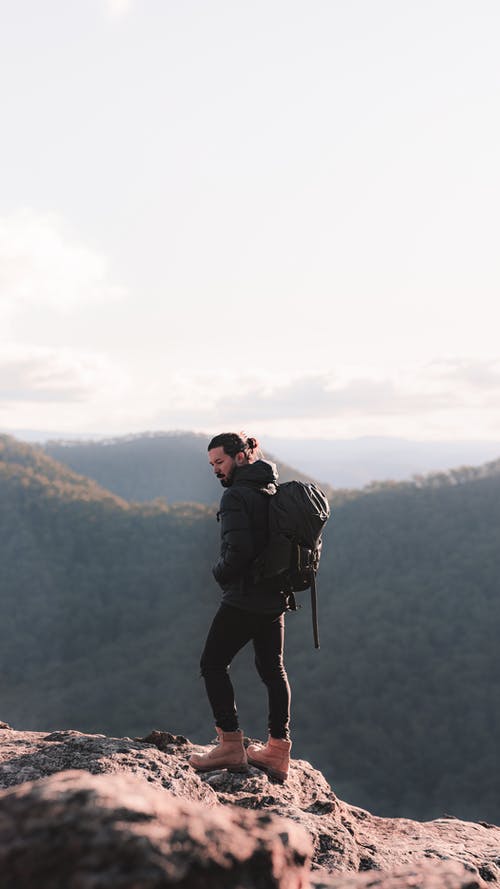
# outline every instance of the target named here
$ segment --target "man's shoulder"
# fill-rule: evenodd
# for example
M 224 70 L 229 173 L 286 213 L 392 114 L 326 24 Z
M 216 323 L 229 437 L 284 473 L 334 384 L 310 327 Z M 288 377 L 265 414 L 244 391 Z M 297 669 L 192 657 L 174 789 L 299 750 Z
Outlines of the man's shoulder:
M 220 507 L 222 510 L 223 507 L 241 500 L 241 496 L 244 491 L 243 487 L 241 486 L 232 485 L 232 486 L 225 489 L 222 495 L 220 502 Z
M 236 482 L 225 490 L 221 497 L 220 506 L 221 510 L 225 507 L 241 505 L 246 503 L 256 497 L 260 498 L 262 496 L 262 492 L 257 489 L 247 485 Z

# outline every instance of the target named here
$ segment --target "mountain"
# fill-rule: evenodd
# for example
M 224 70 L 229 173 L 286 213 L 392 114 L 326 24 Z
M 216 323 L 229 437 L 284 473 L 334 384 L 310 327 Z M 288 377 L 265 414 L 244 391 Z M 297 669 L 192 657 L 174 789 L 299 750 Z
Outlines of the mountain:
M 306 593 L 301 612 L 287 616 L 287 665 L 292 686 L 294 750 L 317 764 L 343 797 L 381 814 L 431 818 L 446 812 L 473 820 L 499 821 L 500 661 L 497 630 L 500 617 L 500 460 L 490 465 L 338 495 L 325 535 L 318 581 L 321 651 L 314 651 Z M 200 743 L 212 734 L 211 716 L 198 673 L 199 654 L 220 595 L 209 570 L 219 546 L 215 510 L 202 505 L 129 504 L 55 462 L 40 450 L 4 437 L 0 439 L 0 717 L 25 729 L 54 729 L 63 724 L 89 732 L 144 735 L 152 725 L 173 725 Z M 232 667 L 244 731 L 257 737 L 265 733 L 265 696 L 248 651 L 243 651 Z
M 141 502 L 163 498 L 170 502 L 194 502 L 212 504 L 220 500 L 221 488 L 208 463 L 207 454 L 208 437 L 204 435 L 186 432 L 171 432 L 134 435 L 99 441 L 70 441 L 64 442 L 50 441 L 43 446 L 46 454 L 70 467 L 75 471 L 94 479 L 100 484 L 129 501 Z M 266 458 L 276 462 L 281 482 L 295 477 L 300 480 L 311 480 L 307 476 L 266 454 Z
M 349 439 L 312 439 L 266 436 L 262 439 L 265 453 L 279 454 L 282 460 L 306 475 L 321 480 L 322 484 L 331 488 L 363 487 L 375 480 L 409 480 L 412 476 L 444 471 L 452 467 L 476 465 L 500 458 L 500 441 L 468 439 L 450 440 L 416 440 L 392 436 L 366 436 Z M 105 436 L 87 435 L 24 429 L 3 431 L 28 443 L 75 444 L 85 441 L 107 441 Z M 140 433 L 136 438 L 186 435 L 190 437 L 193 433 Z M 128 440 L 131 436 L 123 436 L 116 441 Z
M 129 889 L 189 889 L 229 889 L 235 887 L 282 889 L 367 889 L 375 884 L 380 889 L 438 889 L 483 889 L 500 879 L 499 857 L 500 828 L 486 823 L 472 823 L 445 817 L 424 824 L 407 820 L 378 818 L 339 799 L 320 772 L 304 760 L 292 758 L 288 781 L 282 786 L 251 766 L 246 773 L 234 774 L 224 769 L 198 775 L 187 762 L 197 747 L 181 736 L 156 729 L 143 738 L 113 738 L 61 729 L 54 732 L 22 732 L 0 722 L 0 789 L 0 869 L 2 885 L 23 889 L 89 886 Z
M 320 479 L 334 488 L 353 487 L 360 488 L 376 480 L 406 480 L 413 476 L 448 470 L 453 467 L 474 465 L 500 458 L 500 442 L 467 440 L 449 441 L 418 441 L 395 437 L 367 436 L 354 439 L 336 439 L 328 440 L 267 437 L 265 444 L 275 453 L 280 454 L 281 458 Z
M 126 502 L 100 486 L 96 482 L 69 469 L 65 466 L 47 456 L 40 447 L 27 445 L 8 436 L 0 434 L 0 472 L 3 485 L 12 486 L 14 490 L 19 483 L 25 488 L 37 490 L 45 497 L 60 498 L 61 501 L 93 501 L 127 508 Z
M 375 480 L 409 480 L 412 476 L 445 471 L 452 467 L 476 465 L 500 458 L 500 441 L 466 439 L 437 441 L 429 440 L 415 440 L 392 436 L 366 436 L 349 439 L 312 439 L 266 436 L 262 440 L 265 453 L 278 454 L 283 462 L 309 477 L 317 479 L 330 488 L 363 487 Z M 201 458 L 201 468 L 206 458 L 204 443 L 208 437 L 188 432 L 165 432 L 147 433 L 110 439 L 88 435 L 50 433 L 42 430 L 21 430 L 8 433 L 26 442 L 49 442 L 48 454 L 68 462 L 59 449 L 60 444 L 76 446 L 86 441 L 96 444 L 154 438 L 165 439 L 186 436 L 186 441 L 194 436 L 199 439 L 200 448 L 195 454 L 196 459 Z M 58 448 L 57 453 L 50 450 L 54 445 Z M 88 461 L 90 455 L 84 452 L 84 459 Z

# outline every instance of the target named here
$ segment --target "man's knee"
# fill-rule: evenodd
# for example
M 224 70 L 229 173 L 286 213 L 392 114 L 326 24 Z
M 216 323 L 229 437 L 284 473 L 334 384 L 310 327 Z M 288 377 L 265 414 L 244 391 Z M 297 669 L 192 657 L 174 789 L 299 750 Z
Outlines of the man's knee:
M 229 664 L 215 662 L 202 656 L 200 663 L 200 675 L 204 678 L 215 676 L 222 676 L 228 673 L 229 668 Z
M 256 656 L 255 661 L 255 665 L 258 673 L 261 679 L 266 685 L 273 682 L 273 681 L 287 679 L 287 675 L 283 660 L 282 658 L 269 663 L 262 663 Z

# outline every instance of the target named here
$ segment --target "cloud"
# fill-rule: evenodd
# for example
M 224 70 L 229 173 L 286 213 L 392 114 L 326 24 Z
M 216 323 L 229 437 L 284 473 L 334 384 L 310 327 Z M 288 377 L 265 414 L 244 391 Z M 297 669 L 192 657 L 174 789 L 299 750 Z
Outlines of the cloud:
M 112 377 L 112 370 L 104 357 L 85 353 L 76 353 L 69 350 L 58 350 L 46 348 L 16 345 L 2 348 L 0 356 L 0 403 L 17 402 L 80 402 L 88 400 L 104 381 L 109 381 Z
M 495 407 L 500 393 L 500 361 L 493 359 L 461 359 L 435 361 L 427 366 L 399 368 L 397 373 L 377 369 L 339 381 L 332 375 L 311 375 L 299 377 L 289 383 L 270 388 L 262 384 L 217 401 L 213 408 L 214 415 L 219 419 L 240 416 L 259 420 L 300 419 L 304 420 L 337 419 L 341 417 L 378 418 L 422 416 L 440 413 L 444 414 L 482 407 L 489 410 Z
M 105 4 L 107 12 L 110 18 L 117 19 L 123 17 L 131 11 L 132 7 L 132 0 L 105 0 Z
M 115 301 L 124 294 L 120 288 L 111 286 L 107 278 L 107 264 L 102 256 L 77 242 L 69 236 L 61 219 L 54 215 L 40 215 L 28 209 L 0 218 L 0 309 L 5 319 L 31 308 L 42 308 L 47 310 L 68 313 L 79 305 L 100 305 L 104 302 Z
M 455 386 L 460 385 L 472 390 L 487 392 L 493 390 L 500 390 L 500 361 L 493 359 L 459 359 L 436 363 L 431 366 L 435 375 Z
M 136 429 L 191 429 L 208 432 L 218 431 L 222 428 L 244 428 L 260 434 L 323 437 L 385 435 L 437 438 L 472 437 L 498 438 L 500 431 L 496 361 L 457 359 L 417 364 L 376 366 L 341 366 L 327 373 L 302 374 L 291 380 L 254 372 L 253 378 L 218 374 L 208 371 L 203 378 L 187 371 L 182 379 L 170 374 L 152 380 L 150 390 L 145 384 L 141 393 L 140 413 L 134 406 L 134 416 L 128 415 L 129 427 Z M 127 417 L 122 417 L 122 429 L 126 426 Z
M 401 384 L 389 378 L 378 379 L 355 378 L 338 385 L 333 384 L 328 376 L 301 377 L 284 386 L 269 390 L 258 388 L 220 401 L 215 405 L 214 412 L 219 419 L 237 414 L 259 420 L 284 418 L 295 419 L 332 418 L 349 415 L 404 415 L 452 408 L 455 399 L 449 391 L 430 391 L 428 386 L 417 387 Z

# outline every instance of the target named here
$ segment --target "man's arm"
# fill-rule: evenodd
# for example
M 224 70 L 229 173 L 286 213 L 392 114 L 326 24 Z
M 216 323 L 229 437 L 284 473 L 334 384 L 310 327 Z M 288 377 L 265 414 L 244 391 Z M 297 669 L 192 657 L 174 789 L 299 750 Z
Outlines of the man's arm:
M 224 494 L 221 501 L 220 517 L 221 525 L 221 552 L 219 560 L 213 569 L 213 574 L 217 582 L 222 585 L 241 578 L 252 561 L 254 554 L 254 547 L 249 516 L 244 499 L 234 489 L 228 489 Z

